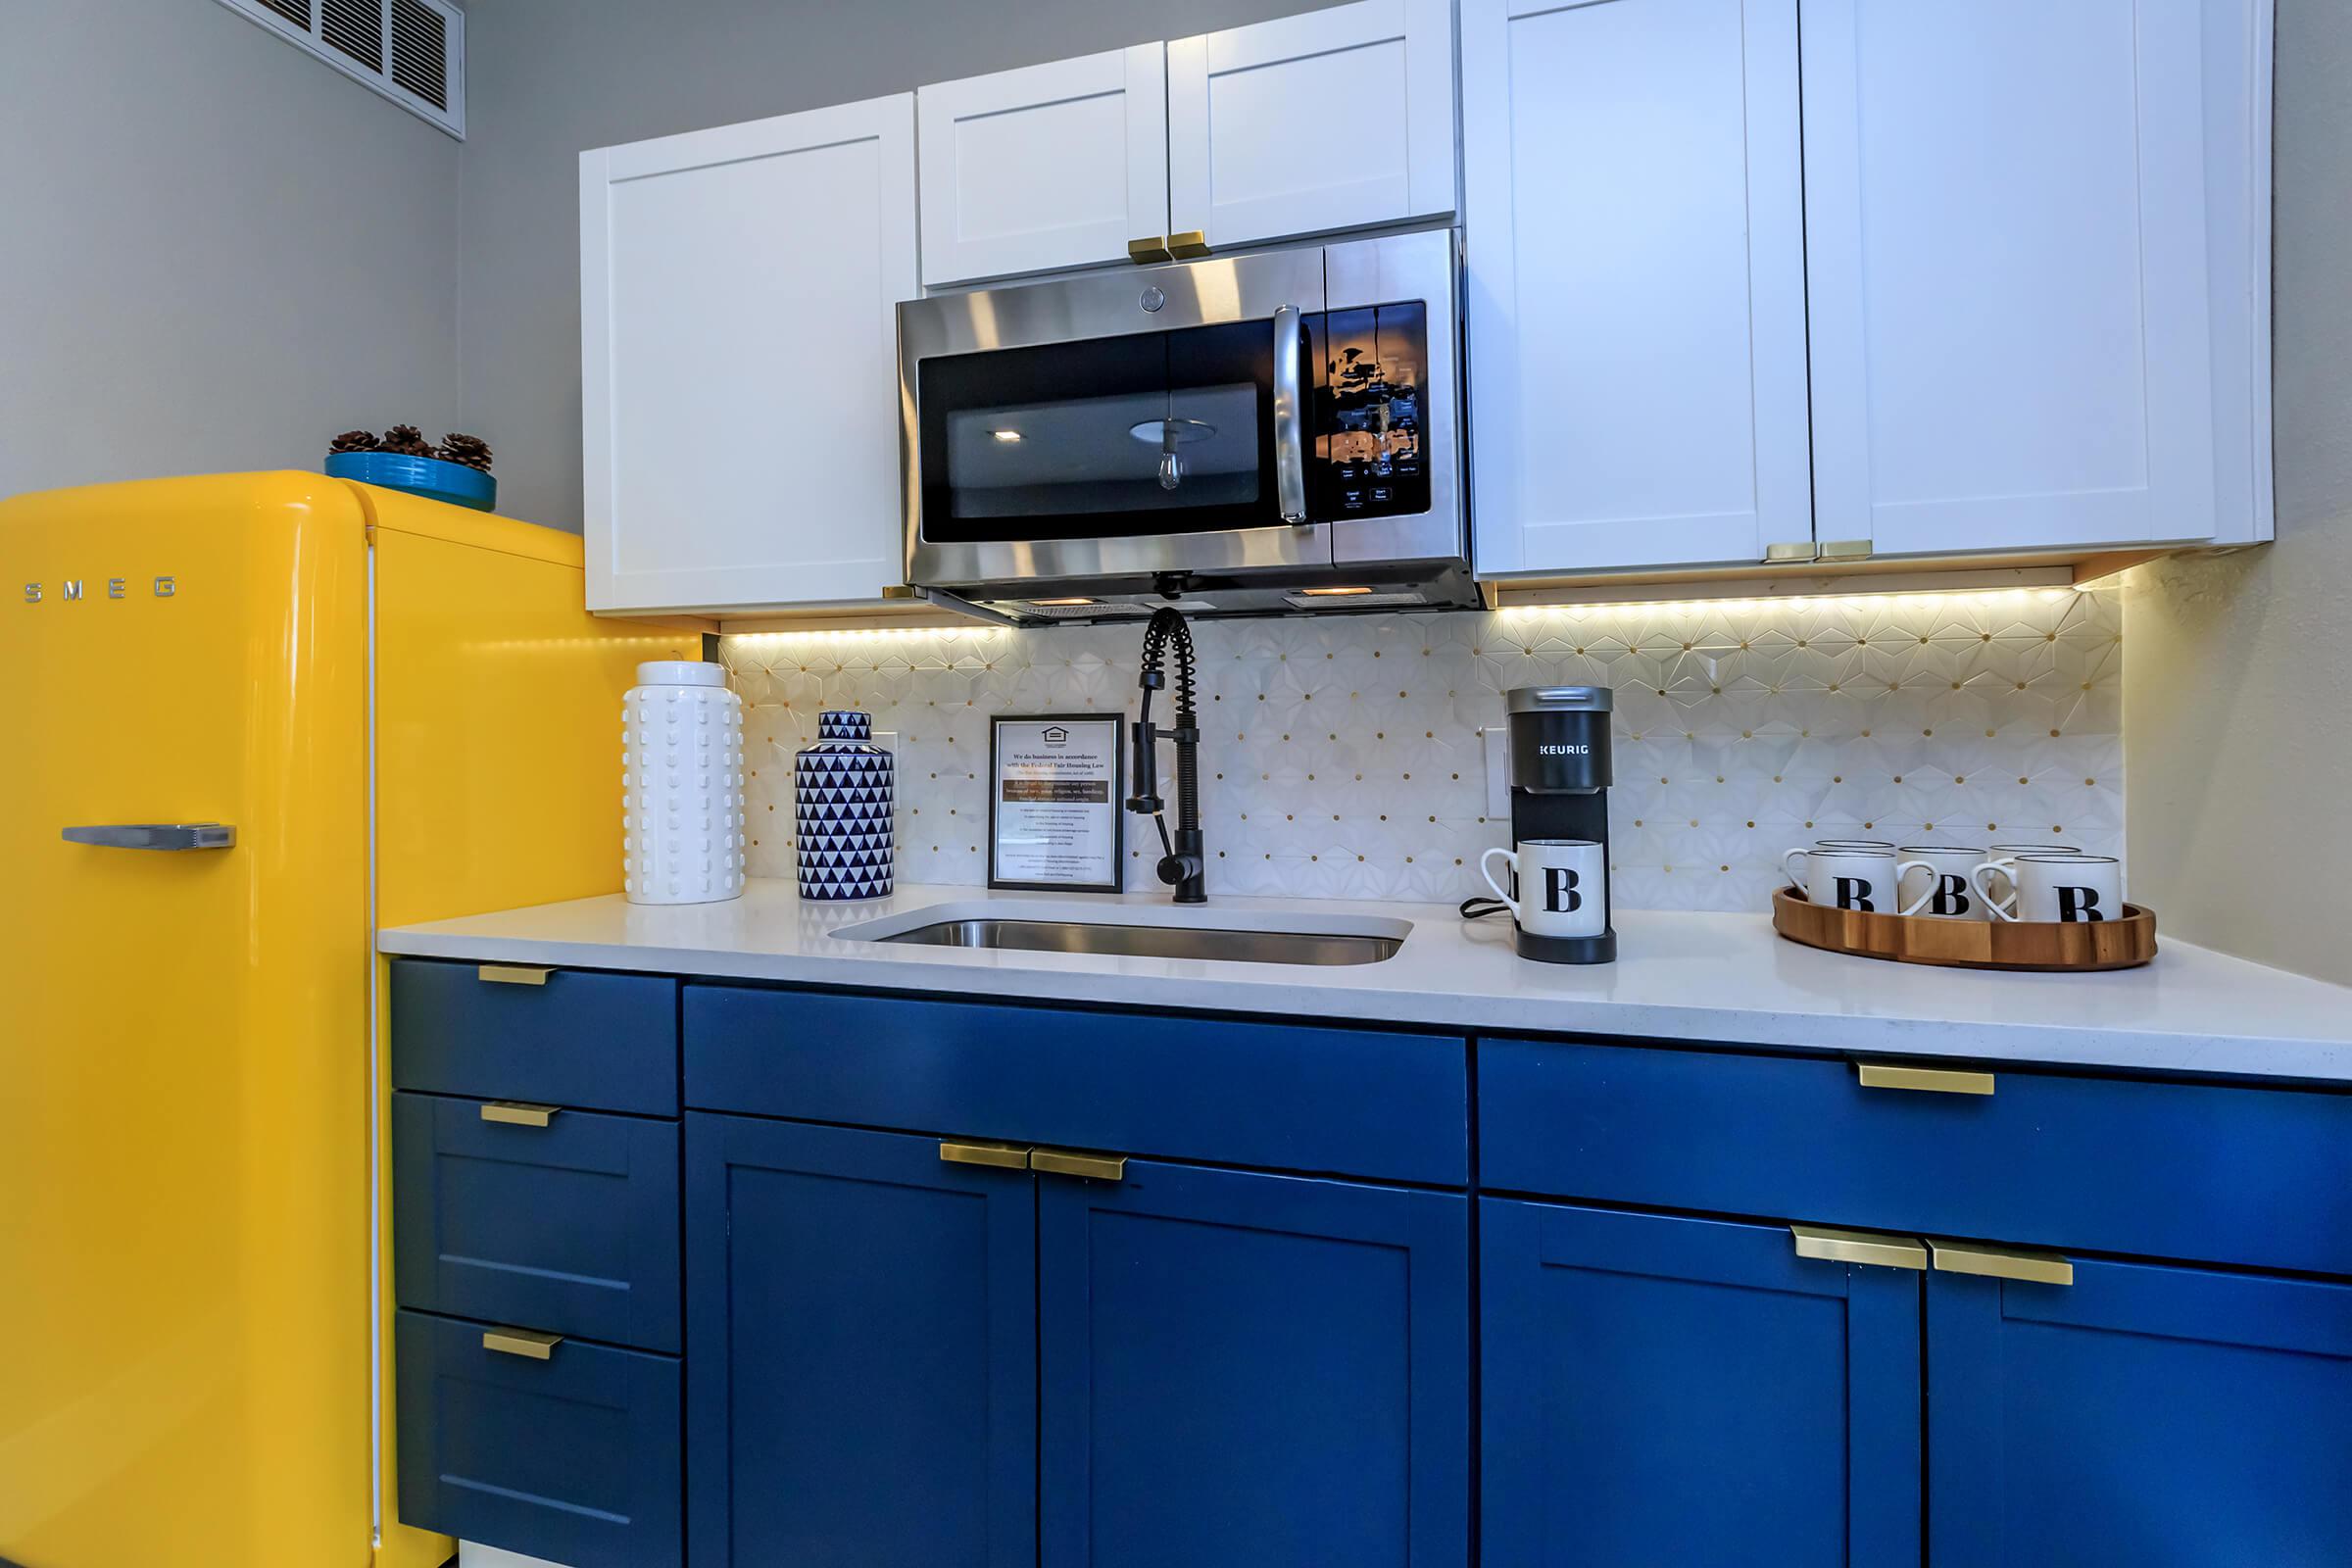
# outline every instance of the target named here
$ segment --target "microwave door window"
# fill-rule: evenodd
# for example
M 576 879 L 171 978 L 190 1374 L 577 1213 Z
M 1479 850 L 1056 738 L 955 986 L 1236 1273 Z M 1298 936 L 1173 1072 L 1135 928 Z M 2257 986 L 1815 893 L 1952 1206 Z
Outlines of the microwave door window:
M 1195 532 L 1272 524 L 1271 324 L 1252 322 L 926 360 L 920 369 L 924 534 L 939 542 L 987 542 Z
M 1152 394 L 1125 394 L 1045 403 L 988 407 L 952 414 L 947 421 L 953 515 L 965 519 L 1085 516 L 1112 513 L 1165 513 L 1250 506 L 1260 495 L 1254 433 L 1256 387 L 1248 382 Z

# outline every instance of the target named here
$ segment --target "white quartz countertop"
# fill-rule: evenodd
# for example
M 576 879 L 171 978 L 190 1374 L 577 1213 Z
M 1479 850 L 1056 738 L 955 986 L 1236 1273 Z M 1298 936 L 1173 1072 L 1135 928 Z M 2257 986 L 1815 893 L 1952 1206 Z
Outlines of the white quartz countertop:
M 2139 969 L 2075 975 L 1970 971 L 1855 958 L 1808 949 L 1777 937 L 1767 915 L 1621 910 L 1618 962 L 1587 967 L 1541 964 L 1513 955 L 1507 920 L 1462 921 L 1450 906 L 1231 898 L 1180 912 L 1163 898 L 997 893 L 966 887 L 902 886 L 892 898 L 856 905 L 803 903 L 789 882 L 755 879 L 738 902 L 685 906 L 637 906 L 612 896 L 387 929 L 378 944 L 389 955 L 921 992 L 977 999 L 1028 999 L 1498 1032 L 1599 1035 L 2340 1084 L 2352 1083 L 2352 991 L 2163 938 L 2156 961 Z M 1005 912 L 1021 917 L 1381 934 L 1410 923 L 1402 948 L 1385 962 L 1334 967 L 948 948 L 846 939 L 846 929 L 922 913 L 941 920 Z

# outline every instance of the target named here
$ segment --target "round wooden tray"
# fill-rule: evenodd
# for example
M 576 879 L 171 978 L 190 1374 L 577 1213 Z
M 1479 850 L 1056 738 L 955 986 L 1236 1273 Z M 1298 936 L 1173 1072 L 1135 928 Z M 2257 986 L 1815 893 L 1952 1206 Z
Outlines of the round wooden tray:
M 2128 905 L 2117 920 L 2082 923 L 2033 923 L 1945 919 L 1840 910 L 1812 905 L 1799 891 L 1784 886 L 1773 894 L 1774 926 L 1779 935 L 1803 945 L 1864 957 L 1946 966 L 2043 971 L 2083 971 L 2125 968 L 2147 964 L 2156 954 L 2155 916 L 2145 907 Z

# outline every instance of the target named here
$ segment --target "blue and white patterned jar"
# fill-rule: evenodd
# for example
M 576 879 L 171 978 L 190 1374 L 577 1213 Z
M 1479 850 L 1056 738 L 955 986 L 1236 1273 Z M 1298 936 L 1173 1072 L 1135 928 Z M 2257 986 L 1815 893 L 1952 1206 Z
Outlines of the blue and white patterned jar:
M 895 828 L 895 763 L 890 752 L 870 742 L 870 716 L 861 710 L 820 712 L 818 741 L 798 753 L 796 760 L 796 803 L 799 890 L 805 900 L 836 902 L 887 897 L 893 890 Z

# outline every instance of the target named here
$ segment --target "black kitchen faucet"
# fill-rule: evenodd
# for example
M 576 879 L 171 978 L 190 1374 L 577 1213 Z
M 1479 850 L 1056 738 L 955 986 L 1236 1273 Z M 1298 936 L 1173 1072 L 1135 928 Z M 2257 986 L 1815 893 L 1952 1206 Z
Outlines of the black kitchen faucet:
M 1143 693 L 1138 719 L 1133 723 L 1135 795 L 1125 802 L 1127 810 L 1153 817 L 1164 852 L 1156 866 L 1159 879 L 1175 889 L 1173 901 L 1180 905 L 1205 904 L 1204 856 L 1199 809 L 1199 730 L 1195 693 L 1195 650 L 1188 623 L 1178 610 L 1158 608 L 1146 628 L 1139 682 Z M 1171 839 L 1157 786 L 1156 745 L 1162 737 L 1176 743 L 1177 825 Z M 1163 667 L 1172 647 L 1176 663 L 1175 728 L 1160 731 L 1151 718 L 1152 694 L 1168 683 Z

